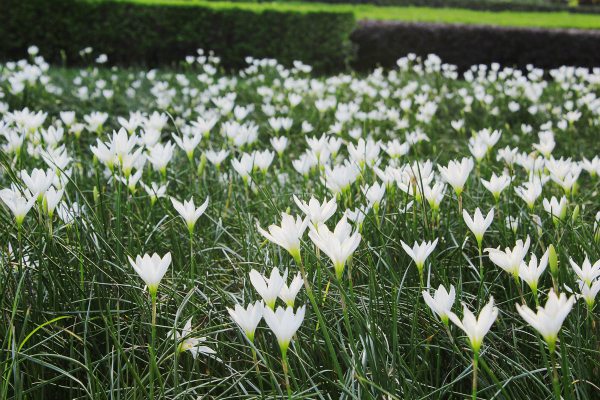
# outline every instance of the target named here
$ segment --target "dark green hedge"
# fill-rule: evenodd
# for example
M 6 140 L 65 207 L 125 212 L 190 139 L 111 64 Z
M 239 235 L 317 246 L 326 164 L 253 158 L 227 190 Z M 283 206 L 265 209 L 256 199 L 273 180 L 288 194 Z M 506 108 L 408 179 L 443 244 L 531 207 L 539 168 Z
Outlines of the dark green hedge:
M 389 21 L 361 21 L 358 27 L 352 34 L 351 38 L 358 51 L 352 67 L 359 70 L 370 70 L 376 66 L 395 67 L 397 59 L 411 52 L 424 57 L 430 54 L 437 54 L 444 62 L 455 64 L 462 71 L 469 69 L 472 65 L 498 63 L 502 66 L 524 68 L 529 64 L 546 69 L 555 68 L 564 65 L 588 67 L 600 67 L 600 31 L 592 30 L 547 29 L 448 24 L 416 23 Z
M 600 0 L 579 0 L 580 6 L 569 6 L 567 0 L 301 0 L 305 2 L 310 2 L 340 4 L 371 4 L 381 6 L 407 6 L 441 8 L 459 8 L 472 10 L 491 11 L 548 12 L 558 12 L 587 13 L 600 14 Z M 229 0 L 232 1 L 243 1 L 270 2 L 273 0 Z M 294 2 L 298 0 L 275 0 L 282 2 Z
M 106 53 L 112 64 L 153 66 L 174 63 L 201 48 L 214 51 L 222 60 L 224 66 L 230 68 L 242 67 L 246 56 L 275 58 L 286 64 L 299 60 L 311 64 L 319 71 L 326 72 L 339 69 L 348 59 L 350 48 L 349 36 L 356 23 L 351 13 L 251 11 L 232 8 L 225 9 L 193 5 L 174 5 L 74 0 L 0 0 L 0 58 L 15 59 L 25 56 L 27 47 L 36 44 L 48 60 L 59 63 L 63 53 L 68 64 L 76 64 L 80 61 L 79 51 L 88 46 L 94 47 L 96 53 Z

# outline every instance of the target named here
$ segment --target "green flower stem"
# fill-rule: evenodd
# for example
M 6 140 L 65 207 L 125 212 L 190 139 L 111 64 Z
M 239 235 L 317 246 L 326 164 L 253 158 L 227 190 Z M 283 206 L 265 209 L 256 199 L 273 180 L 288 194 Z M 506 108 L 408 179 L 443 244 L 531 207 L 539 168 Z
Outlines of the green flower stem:
M 306 292 L 312 307 L 317 317 L 319 326 L 322 332 L 324 338 L 339 381 L 342 384 L 344 375 L 343 374 L 336 355 L 325 321 L 316 301 L 311 287 L 300 255 L 294 256 L 294 258 L 300 270 Z
M 156 360 L 155 344 L 156 338 L 156 318 L 157 310 L 156 312 L 157 302 L 157 296 L 156 291 L 151 292 L 152 311 L 151 322 L 151 336 L 150 355 L 151 359 L 150 372 L 150 399 L 154 399 L 154 390 L 155 370 L 157 369 Z
M 191 228 L 189 231 L 189 236 L 190 256 L 190 277 L 193 282 L 196 276 L 195 271 L 195 264 L 193 248 L 193 231 Z
M 281 358 L 282 364 L 282 368 L 284 373 L 286 390 L 287 391 L 288 399 L 292 400 L 292 393 L 289 381 L 288 368 L 287 360 L 287 356 L 283 350 L 282 351 L 282 360 Z
M 472 400 L 476 400 L 477 398 L 477 389 L 478 369 L 479 355 L 479 351 L 477 350 L 478 351 L 474 351 L 473 360 L 473 372 L 472 393 Z
M 256 350 L 253 346 L 251 350 L 252 353 L 253 361 L 257 377 L 261 394 L 261 397 L 263 393 L 264 393 L 262 380 L 261 377 L 259 364 Z M 253 345 L 253 338 L 252 341 L 249 337 L 249 339 Z
M 556 400 L 561 400 L 561 390 L 555 356 L 555 344 L 549 345 L 550 351 L 550 362 L 552 366 L 552 382 L 554 394 Z

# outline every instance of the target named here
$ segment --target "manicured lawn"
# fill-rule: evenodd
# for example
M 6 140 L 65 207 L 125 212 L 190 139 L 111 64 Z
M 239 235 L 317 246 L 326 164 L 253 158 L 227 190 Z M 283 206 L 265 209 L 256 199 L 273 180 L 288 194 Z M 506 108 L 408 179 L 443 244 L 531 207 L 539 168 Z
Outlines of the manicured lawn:
M 382 7 L 371 5 L 356 5 L 340 4 L 276 2 L 272 3 L 210 2 L 200 0 L 120 0 L 140 3 L 169 4 L 187 5 L 192 4 L 223 8 L 240 8 L 261 11 L 270 10 L 308 12 L 322 11 L 337 12 L 353 12 L 358 20 L 370 19 L 375 20 L 393 20 L 419 22 L 477 24 L 504 26 L 556 28 L 600 29 L 600 15 L 586 14 L 574 14 L 566 12 L 504 12 L 478 11 L 462 9 L 415 7 Z

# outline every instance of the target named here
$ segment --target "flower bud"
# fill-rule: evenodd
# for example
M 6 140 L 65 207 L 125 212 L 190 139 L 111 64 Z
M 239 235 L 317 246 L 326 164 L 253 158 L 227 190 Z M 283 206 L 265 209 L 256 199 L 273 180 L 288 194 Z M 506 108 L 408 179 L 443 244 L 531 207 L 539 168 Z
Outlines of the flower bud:
M 549 260 L 548 258 L 551 273 L 555 276 L 558 274 L 558 259 L 556 251 L 553 245 L 551 243 L 548 248 L 549 256 Z

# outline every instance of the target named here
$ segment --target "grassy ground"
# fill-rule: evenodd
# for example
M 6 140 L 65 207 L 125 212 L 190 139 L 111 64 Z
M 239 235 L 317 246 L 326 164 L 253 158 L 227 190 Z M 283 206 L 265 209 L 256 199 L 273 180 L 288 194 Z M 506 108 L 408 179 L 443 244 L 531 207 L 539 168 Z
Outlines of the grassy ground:
M 514 12 L 510 11 L 500 12 L 467 10 L 463 9 L 415 7 L 380 7 L 372 5 L 357 5 L 282 2 L 268 3 L 220 2 L 219 1 L 209 2 L 198 0 L 124 0 L 144 3 L 165 4 L 199 4 L 213 7 L 240 8 L 259 11 L 270 10 L 306 12 L 322 11 L 339 12 L 352 12 L 358 20 L 364 19 L 440 23 L 467 24 L 478 24 L 502 26 L 557 28 L 600 29 L 600 15 L 588 14 L 576 14 L 565 12 Z
M 560 263 L 554 279 L 547 269 L 540 278 L 538 295 L 542 305 L 554 284 L 562 292 L 579 291 L 569 257 L 581 264 L 587 254 L 593 264 L 600 256 L 595 227 L 600 181 L 581 171 L 576 190 L 570 193 L 566 217 L 554 224 L 541 199 L 565 194 L 551 179 L 530 211 L 513 189 L 529 179 L 526 161 L 542 155 L 534 148 L 540 131 L 551 129 L 557 142 L 553 157 L 591 158 L 600 152 L 598 140 L 597 76 L 565 70 L 546 83 L 534 72 L 527 79 L 516 72 L 481 72 L 461 82 L 432 59 L 427 62 L 406 62 L 404 70 L 360 76 L 312 77 L 307 72 L 257 64 L 235 76 L 223 75 L 213 62 L 194 63 L 180 70 L 139 71 L 89 67 L 81 70 L 42 69 L 24 63 L 0 68 L 2 146 L 7 144 L 10 131 L 27 136 L 20 155 L 4 146 L 0 155 L 0 189 L 23 184 L 20 170 L 50 169 L 39 150 L 62 149 L 68 154 L 65 207 L 78 203 L 83 210 L 72 222 L 46 215 L 43 205 L 35 205 L 19 230 L 8 208 L 0 206 L 0 397 L 4 399 L 233 399 L 286 398 L 286 380 L 294 399 L 463 399 L 472 395 L 472 352 L 463 332 L 455 325 L 445 326 L 423 302 L 422 289 L 455 286 L 457 294 L 451 310 L 462 317 L 462 302 L 477 313 L 492 295 L 501 312 L 484 339 L 477 378 L 478 398 L 595 400 L 599 393 L 598 307 L 590 309 L 579 299 L 563 324 L 555 356 L 551 359 L 543 339 L 516 313 L 517 302 L 534 308 L 538 297 L 480 253 L 459 209 L 458 198 L 448 186 L 438 212 L 413 196 L 422 183 L 401 172 L 398 182 L 391 180 L 378 209 L 370 208 L 360 230 L 362 239 L 340 280 L 335 277 L 330 259 L 303 234 L 300 257 L 315 297 L 302 288 L 294 306 L 307 306 L 305 318 L 290 347 L 287 380 L 275 338 L 263 320 L 252 345 L 228 315 L 227 308 L 261 299 L 248 278 L 251 268 L 266 274 L 275 266 L 296 276 L 302 266 L 280 247 L 264 239 L 256 227 L 281 223 L 281 211 L 302 214 L 291 196 L 337 199 L 337 209 L 327 224 L 332 229 L 346 211 L 369 204 L 363 188 L 383 181 L 374 167 L 418 171 L 431 159 L 435 181 L 442 182 L 437 166 L 470 154 L 468 140 L 483 127 L 502 130 L 500 140 L 469 175 L 461 204 L 472 216 L 476 207 L 495 210 L 495 219 L 483 238 L 483 247 L 513 247 L 517 239 L 532 238 L 526 261 L 534 254 L 540 257 L 551 243 L 556 247 Z M 147 139 L 133 143 L 144 154 L 151 152 L 150 135 L 157 125 L 148 119 L 154 111 L 166 117 L 157 140 L 161 143 L 173 142 L 172 133 L 195 132 L 191 122 L 217 114 L 219 121 L 194 150 L 190 159 L 177 146 L 163 174 L 149 166 L 136 164 L 144 184 L 168 184 L 166 196 L 154 202 L 138 182 L 131 191 L 114 178 L 124 174 L 118 166 L 111 171 L 91 153 L 90 145 L 108 141 L 132 111 L 143 113 L 142 124 L 133 134 Z M 379 149 L 344 192 L 334 195 L 322 166 L 358 165 L 362 152 L 349 152 L 360 140 L 408 142 L 412 132 L 424 132 L 429 140 L 411 140 L 408 153 L 395 160 Z M 156 324 L 152 325 L 151 298 L 127 258 L 153 252 L 172 255 L 172 262 L 159 287 Z M 232 166 L 232 160 L 252 152 L 272 149 L 270 139 L 279 135 L 289 138 L 290 144 L 265 172 L 253 171 L 249 187 Z M 320 157 L 306 140 L 329 132 L 328 137 L 343 140 L 337 156 L 320 149 L 321 158 L 304 177 L 291 163 L 303 156 Z M 193 196 L 197 206 L 209 197 L 209 206 L 191 236 L 168 197 L 185 200 Z M 171 334 L 191 318 L 191 337 L 202 337 L 215 354 L 192 357 Z M 401 244 L 438 239 L 438 245 L 425 264 L 423 281 Z M 495 172 L 515 178 L 497 203 L 481 182 Z M 62 127 L 59 111 L 73 110 L 84 129 L 79 137 L 70 128 L 58 140 L 46 129 Z M 523 164 L 510 165 L 495 157 L 503 147 L 518 148 Z M 49 113 L 41 127 L 30 129 L 36 117 L 19 118 L 22 108 Z M 220 167 L 202 161 L 211 149 L 231 152 Z M 104 126 L 96 129 L 83 119 L 95 110 L 108 113 Z M 292 118 L 292 127 L 276 132 L 268 120 L 271 115 Z M 236 144 L 248 132 L 235 123 L 258 128 L 255 142 Z M 326 100 L 334 104 L 319 111 L 314 102 Z M 557 394 L 552 388 L 554 370 L 559 384 Z M 550 176 L 543 167 L 534 176 Z M 33 77 L 21 91 L 17 84 Z M 508 218 L 518 218 L 518 224 L 507 225 Z

